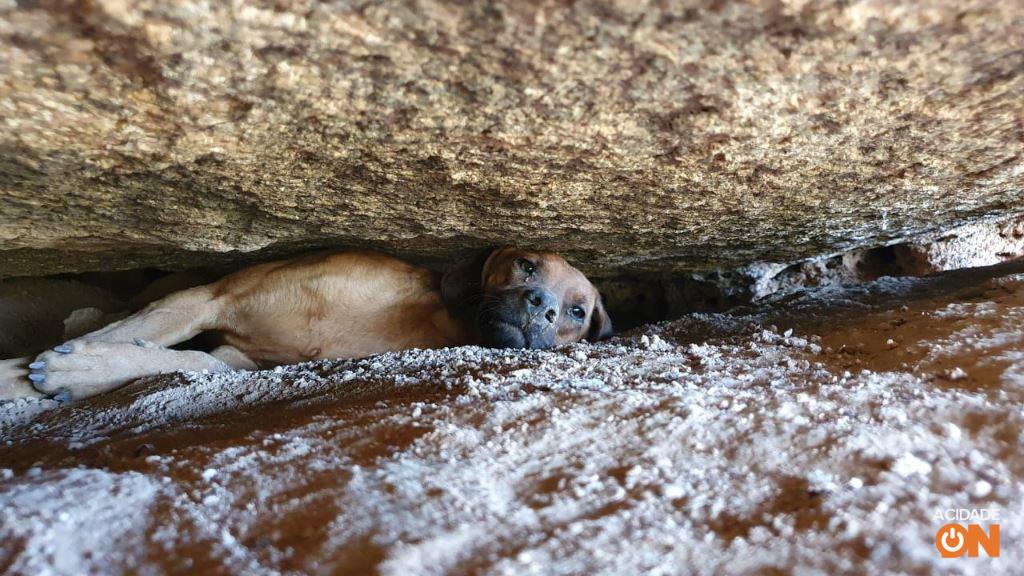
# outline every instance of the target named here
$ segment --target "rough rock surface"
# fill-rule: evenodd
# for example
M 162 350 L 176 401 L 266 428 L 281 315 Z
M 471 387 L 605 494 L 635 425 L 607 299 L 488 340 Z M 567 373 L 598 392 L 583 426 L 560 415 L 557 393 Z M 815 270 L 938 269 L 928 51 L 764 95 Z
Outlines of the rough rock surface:
M 159 377 L 69 407 L 39 400 L 0 403 L 0 435 L 8 444 L 0 473 L 0 564 L 17 573 L 137 573 L 540 574 L 819 573 L 836 574 L 1019 573 L 1024 551 L 1024 273 L 1019 264 L 928 279 L 883 279 L 853 288 L 822 288 L 775 307 L 741 315 L 695 314 L 604 343 L 547 351 L 491 351 L 473 347 L 388 354 L 360 361 L 313 363 L 263 372 Z M 940 513 L 959 508 L 1000 511 L 1001 556 L 941 560 L 934 544 Z
M 737 307 L 779 299 L 808 287 L 841 286 L 871 281 L 883 277 L 925 276 L 952 270 L 990 266 L 1024 258 L 1024 217 L 1014 217 L 952 228 L 941 233 L 918 236 L 909 241 L 868 248 L 857 248 L 836 254 L 828 254 L 792 263 L 756 262 L 725 270 L 695 271 L 668 274 L 630 275 L 598 279 L 597 284 L 617 326 L 624 328 L 676 317 L 694 311 L 724 311 Z
M 463 248 L 510 241 L 565 250 L 589 271 L 700 269 L 756 261 L 785 262 L 965 223 L 1022 206 L 1022 117 L 1024 106 L 1024 4 L 1016 0 L 747 1 L 533 3 L 420 1 L 339 3 L 77 0 L 1 1 L 0 12 L 0 276 L 145 266 L 196 266 L 330 245 L 373 246 L 412 256 L 446 258 Z
M 1024 217 L 991 224 L 978 224 L 965 226 L 928 241 L 915 241 L 894 247 L 894 256 L 899 267 L 909 275 L 924 275 L 944 271 L 971 267 L 990 266 L 1006 261 L 1024 258 Z
M 673 299 L 690 306 L 681 306 L 682 311 L 693 310 L 694 298 L 687 298 L 686 291 L 701 288 L 720 303 L 719 309 L 760 301 L 771 296 L 784 295 L 806 287 L 848 285 L 877 279 L 884 276 L 924 276 L 952 270 L 985 267 L 1024 258 L 1024 218 L 1016 218 L 968 225 L 886 246 L 850 250 L 839 254 L 820 256 L 792 264 L 761 262 L 752 263 L 732 270 L 674 276 L 669 278 L 669 287 L 681 293 Z

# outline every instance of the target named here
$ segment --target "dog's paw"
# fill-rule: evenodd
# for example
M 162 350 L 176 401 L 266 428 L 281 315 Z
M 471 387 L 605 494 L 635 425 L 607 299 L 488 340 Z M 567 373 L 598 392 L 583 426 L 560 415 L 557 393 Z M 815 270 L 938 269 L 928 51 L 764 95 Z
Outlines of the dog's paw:
M 136 372 L 132 366 L 134 358 L 142 347 L 135 344 L 101 342 L 79 340 L 63 344 L 41 354 L 28 364 L 27 378 L 35 389 L 58 400 L 68 400 L 85 398 L 118 387 L 135 378 Z

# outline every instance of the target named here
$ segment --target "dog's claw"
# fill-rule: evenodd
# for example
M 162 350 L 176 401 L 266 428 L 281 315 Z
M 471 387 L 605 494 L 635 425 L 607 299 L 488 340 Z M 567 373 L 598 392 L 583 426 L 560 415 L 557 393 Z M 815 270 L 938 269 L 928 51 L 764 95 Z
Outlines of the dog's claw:
M 45 362 L 43 361 L 36 361 L 29 364 L 28 367 L 31 370 L 40 370 L 44 368 L 45 368 Z
M 46 377 L 44 374 L 34 373 L 30 373 L 27 378 L 34 383 L 40 383 L 45 381 Z
M 53 348 L 54 351 L 63 354 L 71 354 L 73 351 L 72 347 L 66 344 L 62 344 Z
M 55 401 L 61 403 L 69 402 L 72 398 L 71 397 L 71 393 L 67 390 L 63 390 L 58 393 L 51 398 Z

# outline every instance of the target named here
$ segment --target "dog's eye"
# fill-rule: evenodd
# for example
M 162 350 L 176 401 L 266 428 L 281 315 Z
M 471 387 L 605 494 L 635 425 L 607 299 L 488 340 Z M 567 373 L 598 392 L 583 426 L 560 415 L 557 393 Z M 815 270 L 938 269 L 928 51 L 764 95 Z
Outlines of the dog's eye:
M 519 259 L 517 262 L 518 266 L 528 275 L 531 275 L 535 272 L 536 268 L 535 264 L 527 260 L 523 259 Z
M 582 320 L 586 315 L 586 313 L 582 307 L 578 306 L 573 306 L 569 311 L 570 315 L 577 319 Z

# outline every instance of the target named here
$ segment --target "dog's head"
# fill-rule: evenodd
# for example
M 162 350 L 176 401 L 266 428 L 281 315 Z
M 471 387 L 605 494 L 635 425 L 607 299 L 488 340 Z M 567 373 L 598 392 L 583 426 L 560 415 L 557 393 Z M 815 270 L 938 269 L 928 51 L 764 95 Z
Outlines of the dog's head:
M 459 264 L 443 276 L 441 290 L 444 303 L 450 313 L 470 325 L 478 334 L 482 345 L 499 348 L 547 348 L 581 340 L 596 341 L 612 334 L 612 326 L 597 290 L 584 275 L 558 255 L 550 252 L 503 247 L 489 250 Z

